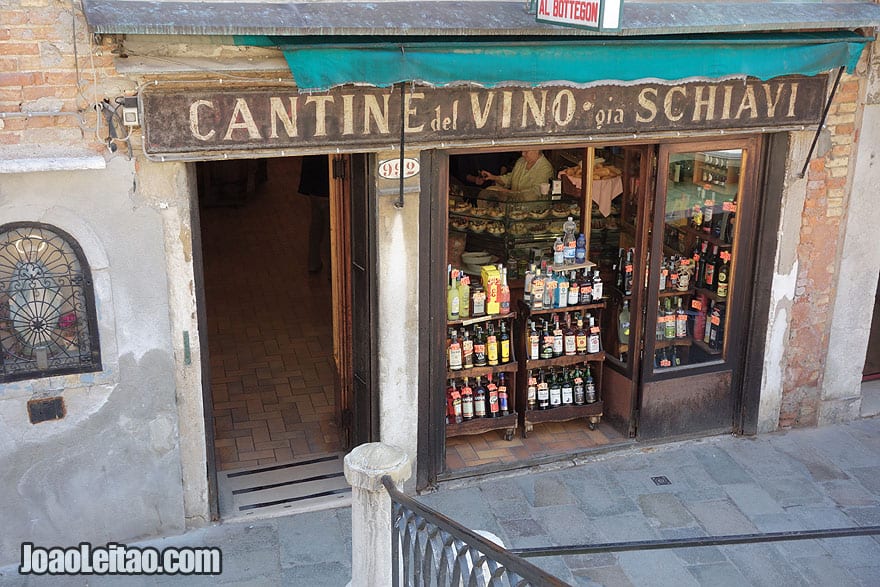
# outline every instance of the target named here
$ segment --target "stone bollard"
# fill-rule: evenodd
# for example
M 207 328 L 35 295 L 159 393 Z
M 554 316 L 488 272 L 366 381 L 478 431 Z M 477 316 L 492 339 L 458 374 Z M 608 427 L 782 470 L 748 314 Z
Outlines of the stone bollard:
M 381 482 L 383 475 L 389 475 L 397 486 L 411 477 L 411 464 L 405 452 L 395 447 L 380 443 L 369 443 L 358 446 L 345 456 L 344 463 L 345 476 L 352 489 L 352 576 L 351 587 L 371 587 L 392 585 L 392 550 L 391 499 Z

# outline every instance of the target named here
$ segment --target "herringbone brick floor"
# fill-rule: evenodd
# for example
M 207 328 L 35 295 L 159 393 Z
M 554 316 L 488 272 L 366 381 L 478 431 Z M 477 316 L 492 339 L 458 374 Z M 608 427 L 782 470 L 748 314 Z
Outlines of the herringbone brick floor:
M 585 419 L 571 421 L 536 424 L 526 439 L 522 437 L 520 428 L 510 441 L 504 440 L 502 431 L 492 431 L 480 435 L 460 436 L 447 439 L 446 450 L 446 469 L 453 471 L 460 469 L 487 465 L 514 464 L 538 457 L 580 452 L 610 444 L 624 441 L 627 439 L 607 423 L 600 422 L 595 430 L 590 430 Z
M 202 207 L 201 214 L 215 434 L 216 463 L 219 471 L 288 461 L 305 455 L 337 451 L 342 448 L 341 435 L 335 421 L 335 392 L 332 353 L 331 297 L 328 254 L 324 254 L 324 271 L 313 276 L 306 271 L 306 255 L 310 204 L 307 198 L 297 195 L 300 162 L 295 157 L 268 161 L 268 182 L 238 207 Z

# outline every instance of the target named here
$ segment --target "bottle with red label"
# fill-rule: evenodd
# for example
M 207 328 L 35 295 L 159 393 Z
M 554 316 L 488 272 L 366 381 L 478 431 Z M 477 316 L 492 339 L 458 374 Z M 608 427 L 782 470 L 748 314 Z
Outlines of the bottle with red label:
M 463 419 L 462 416 L 462 409 L 460 392 L 455 386 L 453 380 L 449 380 L 449 385 L 447 389 L 447 424 L 456 423 L 461 423 Z
M 486 400 L 486 417 L 493 418 L 500 416 L 500 408 L 497 385 L 492 380 L 492 375 L 491 373 L 486 376 L 486 380 L 484 386 L 486 390 L 485 394 Z
M 468 421 L 474 418 L 474 404 L 473 391 L 468 382 L 468 378 L 464 378 L 462 386 L 460 390 L 462 417 L 464 421 Z
M 508 387 L 505 373 L 503 372 L 499 374 L 499 379 L 497 389 L 499 411 L 501 416 L 507 416 L 510 412 Z

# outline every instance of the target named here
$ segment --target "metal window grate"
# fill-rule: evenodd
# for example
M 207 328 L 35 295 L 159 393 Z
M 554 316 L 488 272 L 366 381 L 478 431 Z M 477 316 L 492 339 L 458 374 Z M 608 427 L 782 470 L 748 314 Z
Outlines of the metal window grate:
M 0 226 L 0 382 L 71 373 L 96 371 L 101 368 L 91 276 L 80 247 L 71 236 L 54 227 L 37 223 L 14 223 Z

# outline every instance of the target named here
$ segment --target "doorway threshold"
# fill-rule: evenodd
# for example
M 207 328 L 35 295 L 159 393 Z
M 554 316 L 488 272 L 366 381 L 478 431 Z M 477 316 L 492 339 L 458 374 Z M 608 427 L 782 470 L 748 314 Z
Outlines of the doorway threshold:
M 218 488 L 221 518 L 227 521 L 277 516 L 351 506 L 351 488 L 344 477 L 343 460 L 345 453 L 339 452 L 308 456 L 287 462 L 228 471 L 218 472 Z
M 602 454 L 615 452 L 636 446 L 639 442 L 635 438 L 620 440 L 612 443 L 563 453 L 530 457 L 514 462 L 498 463 L 457 469 L 443 472 L 437 476 L 437 485 L 442 484 L 448 488 L 459 484 L 465 485 L 485 480 L 489 477 L 506 476 L 512 476 L 527 471 L 561 469 L 582 464 L 585 459 L 590 459 Z M 423 492 L 430 493 L 431 488 Z

